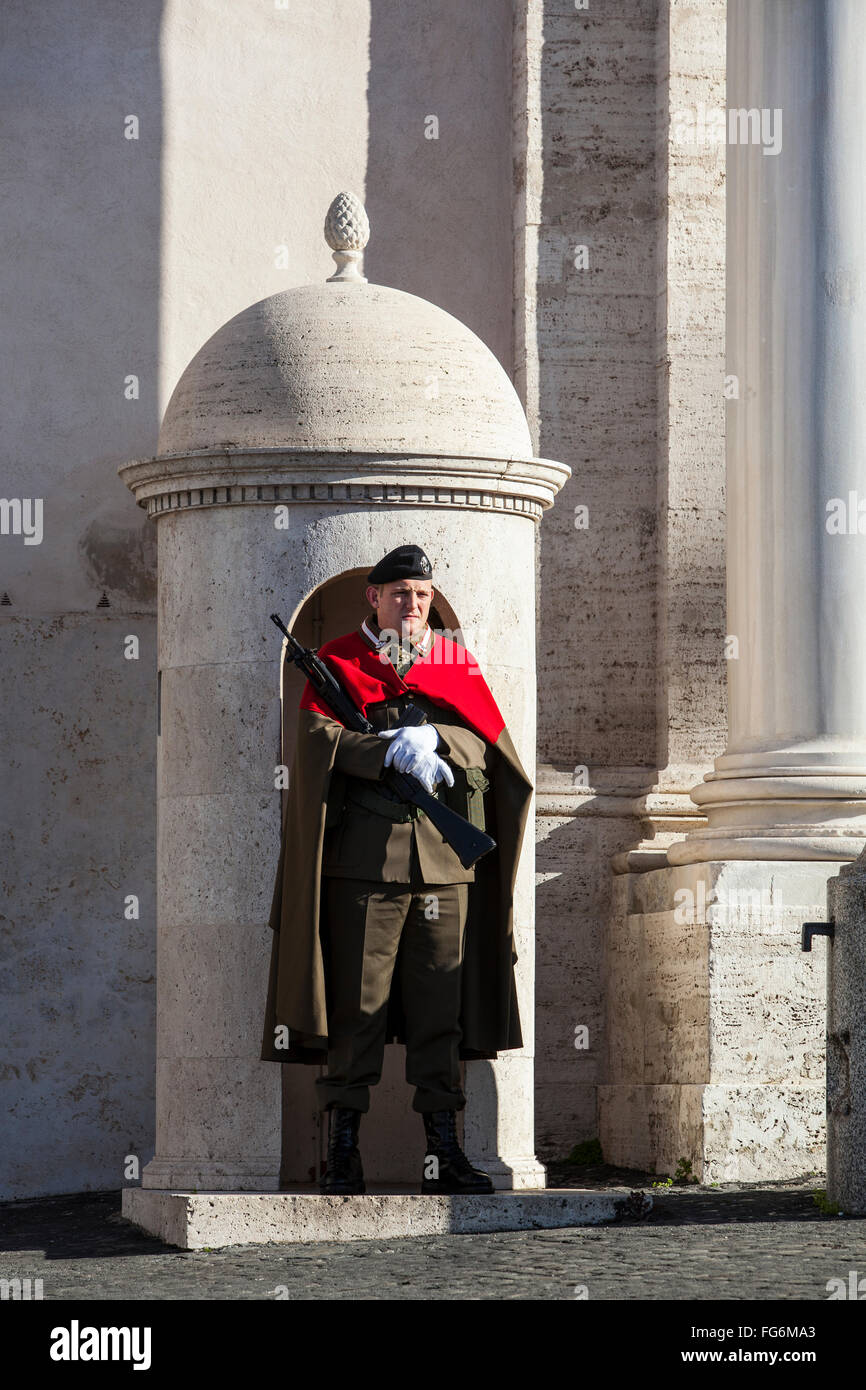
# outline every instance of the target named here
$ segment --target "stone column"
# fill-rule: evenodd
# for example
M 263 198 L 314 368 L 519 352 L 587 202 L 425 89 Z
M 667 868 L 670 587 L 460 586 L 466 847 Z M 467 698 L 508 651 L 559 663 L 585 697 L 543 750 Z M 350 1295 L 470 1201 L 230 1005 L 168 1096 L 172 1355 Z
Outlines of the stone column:
M 727 557 L 728 743 L 712 770 L 690 794 L 708 822 L 667 849 L 667 868 L 618 876 L 607 946 L 608 1083 L 600 1089 L 600 1132 L 606 1157 L 671 1173 L 683 1158 L 705 1182 L 796 1177 L 822 1166 L 825 1118 L 823 942 L 808 956 L 800 952 L 800 924 L 823 916 L 828 879 L 842 861 L 857 859 L 866 838 L 866 636 L 858 619 L 866 584 L 866 547 L 860 532 L 858 488 L 866 445 L 866 273 L 862 171 L 866 163 L 866 15 L 857 0 L 729 0 L 727 118 Z
M 866 159 L 866 17 L 860 0 L 731 0 L 728 6 L 727 371 L 737 379 L 738 398 L 729 400 L 727 420 L 727 563 L 729 670 L 728 748 L 692 795 L 709 823 L 667 851 L 670 864 L 733 859 L 839 860 L 856 858 L 866 833 L 866 627 L 858 620 L 866 587 L 866 489 L 862 475 L 866 446 L 866 212 L 861 188 Z

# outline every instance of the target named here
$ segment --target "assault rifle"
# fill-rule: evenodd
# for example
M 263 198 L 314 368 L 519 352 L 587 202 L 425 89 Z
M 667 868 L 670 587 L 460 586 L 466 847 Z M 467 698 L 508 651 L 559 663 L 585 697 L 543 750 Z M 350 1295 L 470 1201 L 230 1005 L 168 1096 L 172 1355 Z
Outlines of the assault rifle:
M 417 778 L 390 767 L 383 778 L 383 783 L 397 793 L 401 800 L 422 809 L 457 855 L 464 867 L 469 868 L 484 855 L 496 847 L 495 841 L 429 792 Z M 304 648 L 289 632 L 277 614 L 271 614 L 271 619 L 287 639 L 286 660 L 294 663 L 305 675 L 323 702 L 327 704 L 337 720 L 347 728 L 360 733 L 376 734 L 376 730 L 314 650 Z M 416 727 L 426 722 L 425 712 L 410 703 L 401 716 L 400 727 Z

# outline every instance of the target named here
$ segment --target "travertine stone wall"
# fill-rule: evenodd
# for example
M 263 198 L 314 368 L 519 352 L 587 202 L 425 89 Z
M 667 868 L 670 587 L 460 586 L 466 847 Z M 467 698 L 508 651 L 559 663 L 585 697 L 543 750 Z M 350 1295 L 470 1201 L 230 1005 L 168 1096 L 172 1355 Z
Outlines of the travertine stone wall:
M 825 1153 L 825 1072 L 824 1055 L 826 939 L 816 937 L 811 954 L 801 952 L 800 924 L 824 918 L 827 884 L 838 866 L 829 862 L 789 864 L 761 860 L 695 864 L 616 876 L 606 947 L 606 966 L 609 1015 L 618 1022 L 606 1037 L 605 1083 L 600 1087 L 600 1134 L 607 1161 L 672 1175 L 683 1158 L 702 1182 L 786 1179 L 822 1171 Z
M 687 794 L 725 744 L 724 597 L 724 146 L 677 143 L 671 113 L 725 105 L 725 3 L 642 0 L 624 7 L 590 6 L 581 12 L 565 0 L 518 0 L 515 48 L 516 260 L 516 369 L 539 452 L 567 461 L 574 472 L 540 534 L 538 667 L 539 671 L 537 1129 L 539 1154 L 562 1152 L 597 1133 L 597 1094 L 605 1048 L 602 930 L 611 908 L 612 867 L 658 863 L 659 849 L 700 821 Z M 589 1047 L 575 1048 L 575 1026 L 589 1028 Z

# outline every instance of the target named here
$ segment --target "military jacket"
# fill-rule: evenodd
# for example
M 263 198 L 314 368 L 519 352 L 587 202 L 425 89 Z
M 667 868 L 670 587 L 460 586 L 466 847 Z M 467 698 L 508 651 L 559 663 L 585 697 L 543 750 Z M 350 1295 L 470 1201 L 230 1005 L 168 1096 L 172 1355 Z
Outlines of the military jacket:
M 425 884 L 474 882 L 476 869 L 463 867 L 457 855 L 422 810 L 405 804 L 383 784 L 384 760 L 390 741 L 344 729 L 338 743 L 328 800 L 322 869 L 323 876 L 409 883 L 414 867 Z M 422 709 L 441 738 L 436 753 L 447 762 L 454 776 L 454 788 L 438 782 L 434 794 L 479 828 L 485 828 L 484 795 L 489 786 L 487 774 L 489 745 L 456 715 L 415 692 L 366 706 L 366 716 L 377 730 L 397 727 L 409 701 Z

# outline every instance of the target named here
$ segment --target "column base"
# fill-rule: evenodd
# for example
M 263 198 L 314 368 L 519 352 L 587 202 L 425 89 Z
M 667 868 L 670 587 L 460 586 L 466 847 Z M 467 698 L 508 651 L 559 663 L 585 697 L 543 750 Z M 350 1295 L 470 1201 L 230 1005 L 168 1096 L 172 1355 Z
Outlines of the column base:
M 691 1165 L 691 1174 L 704 1185 L 716 1182 L 757 1182 L 791 1180 L 826 1171 L 824 1082 L 793 1084 L 728 1085 L 670 1084 L 644 1086 L 608 1085 L 599 1087 L 599 1132 L 605 1162 L 664 1176 L 675 1176 L 682 1160 Z
M 735 757 L 731 754 L 716 760 L 716 770 L 691 790 L 691 798 L 707 818 L 707 824 L 668 848 L 667 858 L 670 865 L 731 860 L 829 861 L 842 862 L 856 859 L 866 845 L 866 775 L 850 775 L 847 768 L 792 767 L 783 770 L 772 765 L 770 754 Z
M 483 1156 L 467 1152 L 467 1157 L 472 1166 L 488 1173 L 497 1191 L 515 1191 L 545 1189 L 547 1181 L 547 1169 L 533 1156 L 511 1158 L 507 1163 L 501 1159 L 492 1160 Z
M 155 1158 L 142 1170 L 142 1188 L 161 1191 L 180 1188 L 188 1192 L 262 1192 L 279 1188 L 280 1156 L 259 1159 L 212 1161 L 185 1159 Z
M 825 1163 L 825 939 L 817 937 L 811 953 L 801 951 L 802 923 L 826 920 L 827 880 L 838 871 L 835 863 L 736 861 L 692 864 L 615 876 L 606 938 L 607 1048 L 604 1083 L 599 1090 L 599 1137 L 606 1162 L 672 1176 L 683 1159 L 702 1182 L 781 1180 L 823 1170 Z

